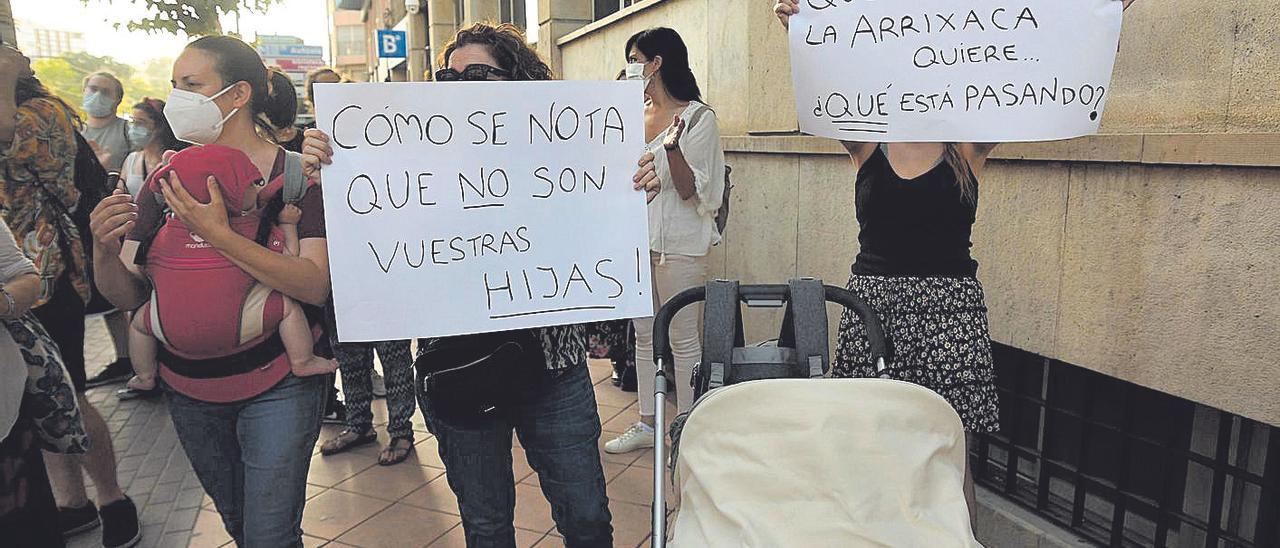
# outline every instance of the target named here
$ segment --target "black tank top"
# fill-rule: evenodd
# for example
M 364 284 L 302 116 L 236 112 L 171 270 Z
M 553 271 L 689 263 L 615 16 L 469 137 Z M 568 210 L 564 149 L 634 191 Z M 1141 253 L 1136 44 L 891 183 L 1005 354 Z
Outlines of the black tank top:
M 899 177 L 889 163 L 886 146 L 880 145 L 859 169 L 856 184 L 856 214 L 860 229 L 859 237 L 860 249 L 853 266 L 853 272 L 860 275 L 971 277 L 976 276 L 978 264 L 970 255 L 972 226 L 976 218 L 976 192 L 973 201 L 965 199 L 949 164 L 942 160 L 925 174 L 910 180 Z

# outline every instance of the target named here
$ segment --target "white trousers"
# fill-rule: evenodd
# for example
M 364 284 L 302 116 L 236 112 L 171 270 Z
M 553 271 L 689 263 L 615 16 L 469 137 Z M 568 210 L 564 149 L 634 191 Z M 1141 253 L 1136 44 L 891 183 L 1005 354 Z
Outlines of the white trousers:
M 702 305 L 696 304 L 687 307 L 675 316 L 670 326 L 670 341 L 674 358 L 675 378 L 668 381 L 675 385 L 679 412 L 690 410 L 694 401 L 691 384 L 693 367 L 700 359 L 702 350 L 699 330 Z M 705 285 L 707 278 L 707 258 L 667 254 L 665 264 L 660 264 L 660 254 L 651 253 L 654 288 L 653 292 L 655 313 L 667 300 L 686 289 Z M 637 377 L 640 414 L 646 418 L 654 415 L 655 370 L 653 351 L 653 318 L 635 319 Z

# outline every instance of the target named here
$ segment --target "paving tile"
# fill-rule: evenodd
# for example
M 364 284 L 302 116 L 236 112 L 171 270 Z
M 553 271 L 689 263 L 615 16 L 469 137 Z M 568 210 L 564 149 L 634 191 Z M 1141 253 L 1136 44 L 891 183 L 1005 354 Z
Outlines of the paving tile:
M 344 453 L 330 456 L 317 455 L 312 458 L 307 482 L 326 487 L 331 487 L 356 475 L 375 465 L 374 461 L 367 455 L 349 451 Z
M 176 510 L 170 513 L 168 519 L 165 524 L 165 533 L 181 531 L 189 534 L 193 527 L 200 511 L 197 507 L 184 510 Z
M 392 501 L 398 500 L 442 475 L 444 471 L 434 468 L 421 466 L 407 462 L 392 466 L 374 466 L 338 484 L 333 488 Z
M 174 482 L 172 483 L 166 483 L 157 485 L 151 493 L 149 502 L 153 505 L 164 503 L 171 503 L 176 499 L 181 487 L 181 482 Z
M 647 505 L 652 502 L 652 494 L 653 476 L 650 470 L 633 466 L 624 471 L 608 483 L 607 489 L 610 499 L 638 504 Z
M 407 504 L 422 508 L 455 515 L 460 515 L 456 497 L 448 485 L 446 478 L 442 475 L 401 499 L 401 504 Z
M 304 534 L 302 538 L 304 548 L 317 548 L 328 545 L 332 546 L 328 540 Z
M 181 491 L 174 503 L 174 508 L 182 510 L 193 508 L 200 508 L 205 496 L 204 490 L 198 487 Z
M 190 535 L 190 548 L 217 548 L 231 541 L 231 537 L 227 534 L 222 521 L 218 513 L 207 510 L 200 510 Z
M 329 490 L 306 503 L 303 520 L 303 529 L 306 534 L 327 539 L 335 539 L 392 504 L 388 501 L 357 494 L 334 490 Z
M 402 504 L 390 506 L 336 539 L 342 542 L 357 546 L 421 546 L 429 543 L 442 536 L 461 522 L 459 517 Z
M 525 484 L 517 484 L 516 492 L 515 526 L 533 531 L 548 532 L 555 526 L 551 516 L 550 505 L 539 488 Z
M 465 533 L 463 527 L 459 524 L 427 547 L 431 548 L 466 548 Z
M 649 506 L 629 503 L 616 500 L 612 500 L 609 505 L 612 516 L 612 522 L 614 529 L 614 546 L 637 546 L 651 534 L 651 518 L 652 514 Z

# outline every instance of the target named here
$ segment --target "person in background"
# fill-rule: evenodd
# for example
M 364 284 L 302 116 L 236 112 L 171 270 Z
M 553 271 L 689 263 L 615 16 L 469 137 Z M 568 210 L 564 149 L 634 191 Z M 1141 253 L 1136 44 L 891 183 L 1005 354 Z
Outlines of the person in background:
M 645 126 L 649 152 L 664 191 L 648 206 L 652 272 L 654 284 L 654 309 L 683 290 L 705 285 L 707 277 L 706 254 L 721 240 L 714 221 L 722 200 L 725 181 L 725 161 L 715 114 L 701 99 L 699 87 L 689 65 L 687 48 L 677 32 L 668 28 L 654 28 L 637 33 L 628 40 L 625 50 L 629 77 L 645 81 Z M 625 453 L 655 446 L 654 415 L 653 324 L 653 317 L 634 321 L 640 420 L 624 433 L 604 445 L 608 453 Z M 701 356 L 698 308 L 690 307 L 677 314 L 670 327 L 679 413 L 687 412 L 694 403 L 691 384 L 693 366 Z
M 73 109 L 46 89 L 21 63 L 8 62 L 0 79 L 0 119 L 6 123 L 0 134 L 8 140 L 3 153 L 4 170 L 0 176 L 0 212 L 22 250 L 39 271 L 41 282 L 33 313 L 58 347 L 77 400 L 90 444 L 85 455 L 47 451 L 46 466 L 59 505 L 58 528 L 63 535 L 72 535 L 102 526 L 102 544 L 109 548 L 134 545 L 140 537 L 136 508 L 120 487 L 116 472 L 116 458 L 106 421 L 85 396 L 84 331 L 84 308 L 90 294 L 84 248 L 70 214 L 80 196 L 73 177 L 77 146 L 75 132 L 80 123 Z M 87 496 L 83 475 L 86 471 L 94 482 L 98 507 Z M 6 46 L 6 57 L 16 53 Z
M 305 86 L 306 90 L 306 99 L 308 107 L 314 113 L 315 109 L 314 92 L 314 84 L 321 83 L 340 83 L 345 80 L 334 69 L 327 67 L 320 67 L 308 73 Z M 315 120 L 303 126 L 302 129 L 311 129 L 316 127 Z
M 124 95 L 123 84 L 116 76 L 108 72 L 97 72 L 86 77 L 83 83 L 83 108 L 88 117 L 80 131 L 83 136 L 93 148 L 104 168 L 109 172 L 120 172 L 127 155 L 143 147 L 141 143 L 131 138 L 129 122 L 116 115 Z M 97 374 L 87 380 L 86 387 L 93 388 L 125 381 L 132 376 L 133 371 L 128 352 L 128 319 L 122 311 L 111 310 L 105 313 L 103 317 L 115 348 L 117 359 Z
M 321 67 L 313 70 L 307 74 L 305 88 L 307 107 L 314 113 L 315 109 L 314 96 L 314 84 L 341 83 L 346 82 L 334 69 L 327 67 Z M 335 387 L 327 400 L 324 421 L 331 424 L 348 424 L 348 407 L 338 397 L 338 392 Z M 385 378 L 371 365 L 367 368 L 370 372 L 370 392 L 374 397 L 382 398 L 388 396 L 388 391 Z M 302 130 L 311 129 L 317 127 L 314 118 L 311 122 L 298 126 Z M 387 347 L 377 352 L 381 356 L 385 350 L 389 356 L 397 351 L 391 347 Z M 366 405 L 355 405 L 355 409 L 366 409 Z M 347 387 L 344 374 L 344 388 L 350 392 L 353 388 Z M 344 450 L 331 445 L 331 450 Z M 336 340 L 331 340 L 330 345 L 336 344 Z M 363 424 L 364 421 L 360 420 L 356 424 Z M 331 317 L 329 325 L 333 325 Z M 362 381 L 359 386 L 364 386 Z
M 271 356 L 241 354 L 207 364 L 201 379 L 182 376 L 162 363 L 161 373 L 170 414 L 179 440 L 203 488 L 211 497 L 231 538 L 238 546 L 267 547 L 301 546 L 307 475 L 318 434 L 325 387 L 323 377 L 293 377 L 286 353 L 264 348 Z M 180 181 L 160 181 L 164 206 L 148 184 L 135 202 L 121 190 L 103 200 L 91 215 L 94 244 L 94 275 L 103 294 L 123 309 L 137 309 L 151 296 L 149 281 L 136 270 L 136 256 L 145 230 L 169 211 L 195 235 L 266 286 L 314 308 L 326 303 L 330 286 L 322 191 L 316 184 L 309 187 L 301 201 L 300 250 L 298 257 L 275 253 L 231 229 L 216 181 L 210 181 L 212 201 L 206 205 L 192 198 Z M 271 185 L 284 184 L 286 153 L 265 134 L 271 130 L 262 115 L 270 106 L 268 70 L 250 45 L 230 36 L 207 36 L 192 41 L 173 63 L 173 88 L 166 103 L 165 115 L 179 140 L 232 147 L 246 154 Z M 278 193 L 269 206 L 282 203 Z
M 190 145 L 177 139 L 163 113 L 165 102 L 159 99 L 145 98 L 134 106 L 131 116 L 130 135 L 132 140 L 140 145 L 140 149 L 129 154 L 125 159 L 122 167 L 121 178 L 129 194 L 136 197 L 139 193 L 147 177 L 157 169 L 163 162 L 164 153 L 168 151 L 180 151 Z
M 300 153 L 303 140 L 303 131 L 295 126 L 298 110 L 298 99 L 296 90 L 290 77 L 278 68 L 271 68 L 271 99 L 270 108 L 263 112 L 275 130 L 274 139 L 287 151 Z

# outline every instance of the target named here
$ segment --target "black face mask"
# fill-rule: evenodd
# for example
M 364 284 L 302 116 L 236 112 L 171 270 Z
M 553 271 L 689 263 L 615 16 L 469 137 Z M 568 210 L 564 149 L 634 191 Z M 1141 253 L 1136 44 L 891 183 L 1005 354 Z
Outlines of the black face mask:
M 435 81 L 439 82 L 458 81 L 484 81 L 489 80 L 489 76 L 494 76 L 504 80 L 512 77 L 510 71 L 484 64 L 473 64 L 466 67 L 460 72 L 450 68 L 441 69 L 435 73 Z

